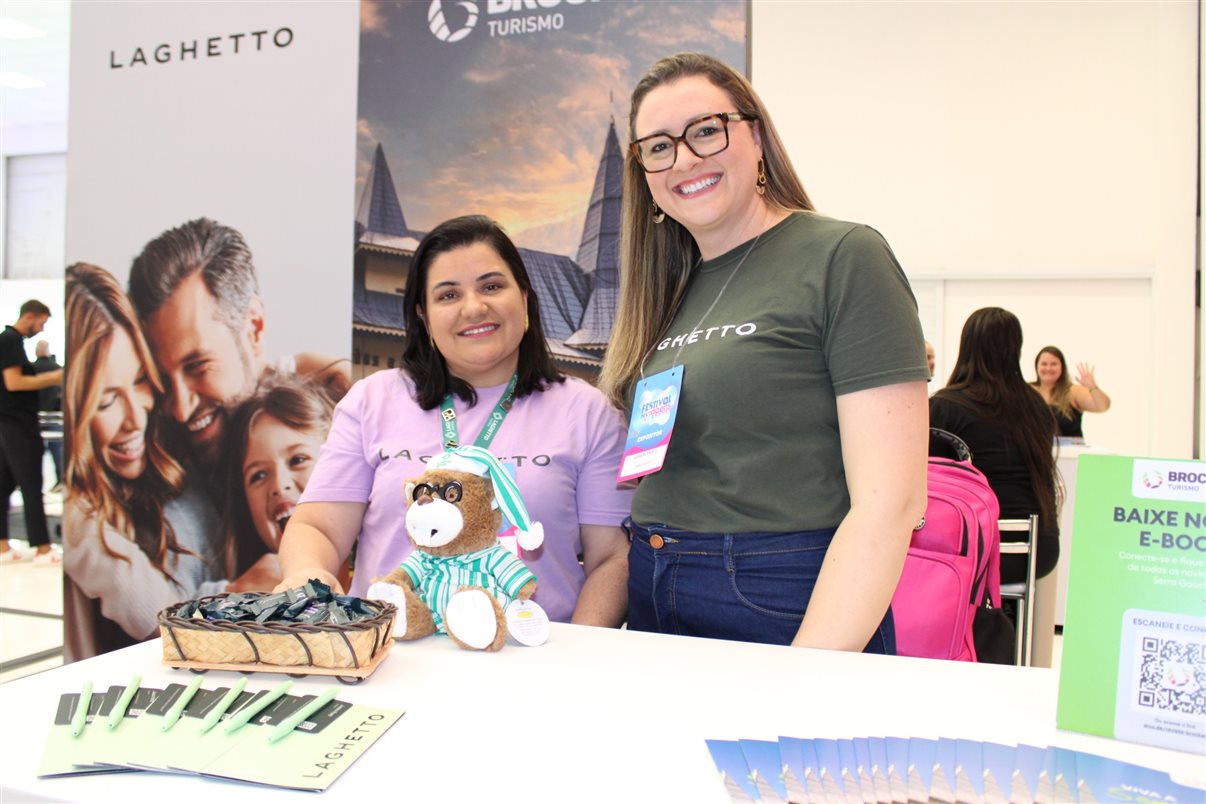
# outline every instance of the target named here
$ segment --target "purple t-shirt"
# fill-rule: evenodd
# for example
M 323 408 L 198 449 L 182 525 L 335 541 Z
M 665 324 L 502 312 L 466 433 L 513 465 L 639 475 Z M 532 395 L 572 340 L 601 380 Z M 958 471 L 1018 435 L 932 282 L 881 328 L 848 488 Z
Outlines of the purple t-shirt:
M 630 512 L 632 491 L 617 488 L 615 479 L 627 431 L 621 416 L 599 391 L 582 380 L 567 378 L 565 382 L 516 400 L 490 445 L 490 452 L 511 465 L 531 518 L 544 524 L 544 546 L 524 553 L 523 560 L 539 578 L 535 598 L 554 621 L 569 621 L 585 576 L 577 557 L 581 551 L 580 524 L 618 526 Z M 371 581 L 392 571 L 413 549 L 404 529 L 405 483 L 423 473 L 427 459 L 443 450 L 439 407 L 424 412 L 413 399 L 413 383 L 400 369 L 377 372 L 357 382 L 336 408 L 330 432 L 300 502 L 368 502 L 358 544 L 351 594 L 362 597 Z M 472 444 L 506 387 L 477 388 L 478 403 L 472 408 L 455 399 L 459 439 Z

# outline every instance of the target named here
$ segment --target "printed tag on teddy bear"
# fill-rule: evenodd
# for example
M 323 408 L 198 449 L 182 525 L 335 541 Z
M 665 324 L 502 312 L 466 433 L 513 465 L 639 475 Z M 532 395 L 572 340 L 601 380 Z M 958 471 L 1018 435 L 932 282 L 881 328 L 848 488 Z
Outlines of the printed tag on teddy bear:
M 525 646 L 536 646 L 544 644 L 548 639 L 550 631 L 550 624 L 548 616 L 540 605 L 531 600 L 517 600 L 512 601 L 504 611 L 509 636 L 518 643 Z

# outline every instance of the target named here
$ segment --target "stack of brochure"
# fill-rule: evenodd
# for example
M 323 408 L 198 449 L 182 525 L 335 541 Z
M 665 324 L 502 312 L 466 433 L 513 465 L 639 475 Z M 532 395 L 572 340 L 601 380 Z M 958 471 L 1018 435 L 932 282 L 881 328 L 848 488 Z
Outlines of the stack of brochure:
M 169 684 L 164 690 L 141 687 L 140 678 L 94 693 L 91 684 L 61 696 L 38 774 L 41 778 L 104 773 L 146 771 L 197 775 L 309 791 L 324 791 L 402 715 L 402 711 L 337 701 L 335 686 L 317 695 L 288 695 L 292 681 L 258 691 L 246 690 L 247 678 L 217 689 L 202 689 L 200 675 L 189 684 Z
M 732 802 L 788 802 L 804 804 L 833 804 L 935 802 L 951 804 L 989 804 L 1120 801 L 1177 802 L 1206 802 L 1206 790 L 1177 784 L 1166 773 L 1090 754 L 1052 747 L 1014 746 L 968 740 L 901 738 L 807 739 L 780 737 L 777 741 L 751 740 L 707 740 L 707 745 Z

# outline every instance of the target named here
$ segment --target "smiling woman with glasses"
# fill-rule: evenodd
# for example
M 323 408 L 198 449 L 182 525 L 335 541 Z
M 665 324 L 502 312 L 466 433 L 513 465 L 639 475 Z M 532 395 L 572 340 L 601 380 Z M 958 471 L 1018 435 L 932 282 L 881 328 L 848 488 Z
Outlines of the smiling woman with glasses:
M 620 407 L 649 411 L 651 398 L 678 406 L 659 470 L 640 478 L 629 528 L 629 628 L 728 639 L 886 653 L 896 652 L 890 605 L 912 531 L 924 511 L 927 437 L 926 358 L 915 302 L 899 264 L 880 235 L 868 227 L 816 215 L 766 109 L 746 79 L 713 57 L 686 52 L 653 64 L 632 93 L 624 182 L 620 301 L 600 385 Z

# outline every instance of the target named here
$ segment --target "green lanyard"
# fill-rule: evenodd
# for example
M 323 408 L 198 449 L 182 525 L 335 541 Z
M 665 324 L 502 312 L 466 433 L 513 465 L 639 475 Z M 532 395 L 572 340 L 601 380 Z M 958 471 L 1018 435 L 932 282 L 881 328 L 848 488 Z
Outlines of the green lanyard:
M 474 446 L 486 449 L 498 430 L 511 407 L 518 376 L 517 371 L 511 378 L 500 399 L 474 442 Z M 459 446 L 455 411 L 453 405 L 453 395 L 448 393 L 441 405 L 441 415 L 443 434 L 443 445 L 446 450 L 454 449 Z

